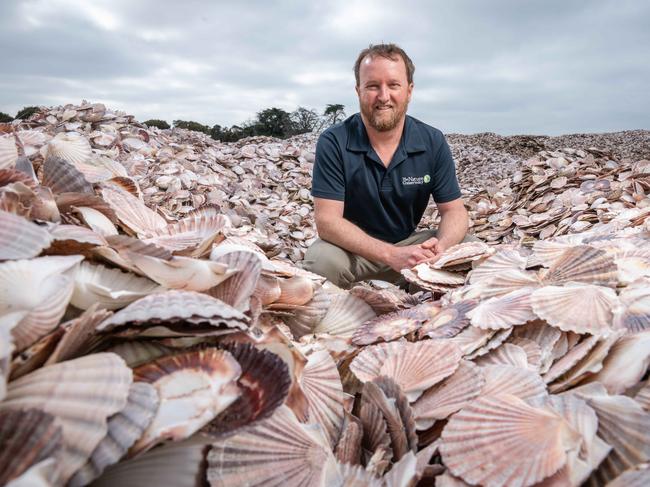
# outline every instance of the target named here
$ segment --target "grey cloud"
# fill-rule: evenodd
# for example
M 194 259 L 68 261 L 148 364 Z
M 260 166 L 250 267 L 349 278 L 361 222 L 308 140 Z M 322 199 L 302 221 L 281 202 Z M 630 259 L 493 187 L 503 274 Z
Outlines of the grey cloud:
M 402 45 L 416 62 L 415 91 L 409 113 L 448 132 L 494 131 L 501 133 L 557 133 L 649 128 L 650 102 L 646 87 L 650 74 L 650 29 L 650 4 L 633 0 L 607 1 L 552 0 L 523 2 L 514 0 L 434 2 L 407 0 L 401 4 L 368 0 L 214 2 L 194 0 L 179 2 L 153 1 L 16 0 L 0 2 L 0 56 L 4 63 L 0 75 L 0 111 L 14 113 L 24 105 L 76 103 L 82 98 L 101 101 L 134 114 L 138 118 L 191 119 L 208 124 L 232 125 L 253 117 L 256 112 L 272 105 L 291 110 L 299 105 L 322 110 L 327 103 L 344 103 L 349 114 L 357 110 L 352 65 L 359 50 L 372 42 L 393 41 Z

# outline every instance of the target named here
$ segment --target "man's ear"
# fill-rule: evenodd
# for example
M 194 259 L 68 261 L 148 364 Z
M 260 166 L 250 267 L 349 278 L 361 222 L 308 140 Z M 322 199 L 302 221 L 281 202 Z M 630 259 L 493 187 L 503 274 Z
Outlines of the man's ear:
M 355 85 L 355 90 L 357 94 L 357 96 L 360 96 L 359 85 Z
M 413 83 L 410 83 L 408 87 L 408 102 L 412 101 L 411 100 L 412 92 L 413 91 L 414 85 Z

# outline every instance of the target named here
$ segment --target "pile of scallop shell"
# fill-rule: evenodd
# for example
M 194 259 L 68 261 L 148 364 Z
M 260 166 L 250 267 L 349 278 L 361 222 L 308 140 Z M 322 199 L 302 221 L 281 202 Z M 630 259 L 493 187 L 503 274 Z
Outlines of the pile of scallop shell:
M 26 132 L 19 124 L 3 128 L 0 145 L 0 485 L 232 486 L 237 485 L 342 486 L 486 485 L 490 486 L 647 485 L 650 478 L 650 236 L 647 229 L 644 164 L 610 169 L 611 184 L 631 179 L 634 183 L 616 186 L 621 202 L 631 193 L 635 203 L 595 214 L 603 220 L 569 235 L 516 234 L 515 226 L 493 242 L 518 238 L 518 244 L 464 243 L 449 249 L 438 261 L 403 270 L 403 288 L 371 280 L 345 291 L 293 264 L 274 224 L 272 212 L 257 214 L 260 195 L 287 191 L 280 175 L 269 190 L 266 175 L 293 171 L 285 155 L 257 181 L 247 172 L 256 170 L 262 144 L 221 145 L 183 131 L 153 132 L 97 104 L 49 110 Z M 526 167 L 506 206 L 539 199 L 534 181 L 541 164 Z M 206 177 L 217 174 L 212 199 L 190 203 L 191 198 L 211 193 L 211 183 L 198 183 L 179 207 L 175 184 L 189 172 Z M 214 147 L 229 155 L 227 164 L 201 162 Z M 567 164 L 579 175 L 589 174 L 582 155 Z M 164 166 L 176 168 L 167 175 L 170 192 L 155 184 Z M 117 126 L 110 150 L 96 147 L 109 132 Z M 503 230 L 492 219 L 482 232 Z M 496 204 L 494 194 L 485 193 L 486 205 Z M 624 215 L 627 210 L 641 211 L 632 219 Z

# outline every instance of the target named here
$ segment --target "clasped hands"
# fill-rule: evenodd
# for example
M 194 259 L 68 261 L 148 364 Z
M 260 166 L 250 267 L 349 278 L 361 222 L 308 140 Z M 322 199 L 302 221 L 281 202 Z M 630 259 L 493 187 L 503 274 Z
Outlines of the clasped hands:
M 447 248 L 439 239 L 433 237 L 422 243 L 405 246 L 394 246 L 388 259 L 387 264 L 394 270 L 398 272 L 405 268 L 409 269 L 420 263 L 427 262 L 435 262 Z

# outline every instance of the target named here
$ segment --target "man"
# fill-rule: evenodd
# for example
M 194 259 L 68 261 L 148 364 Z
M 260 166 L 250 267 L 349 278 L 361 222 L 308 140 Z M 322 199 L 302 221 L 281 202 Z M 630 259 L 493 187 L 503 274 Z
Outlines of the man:
M 468 219 L 456 177 L 452 155 L 443 135 L 440 131 L 406 115 L 413 88 L 414 65 L 404 51 L 394 44 L 372 45 L 360 53 L 354 67 L 360 112 L 323 132 L 317 144 L 313 174 L 312 195 L 314 199 L 315 219 L 319 237 L 307 251 L 303 264 L 306 269 L 321 275 L 340 287 L 348 288 L 356 281 L 370 279 L 397 280 L 401 269 L 410 268 L 421 262 L 435 260 L 449 247 L 464 240 L 468 227 Z M 438 229 L 414 233 L 431 196 L 435 199 L 441 219 Z

